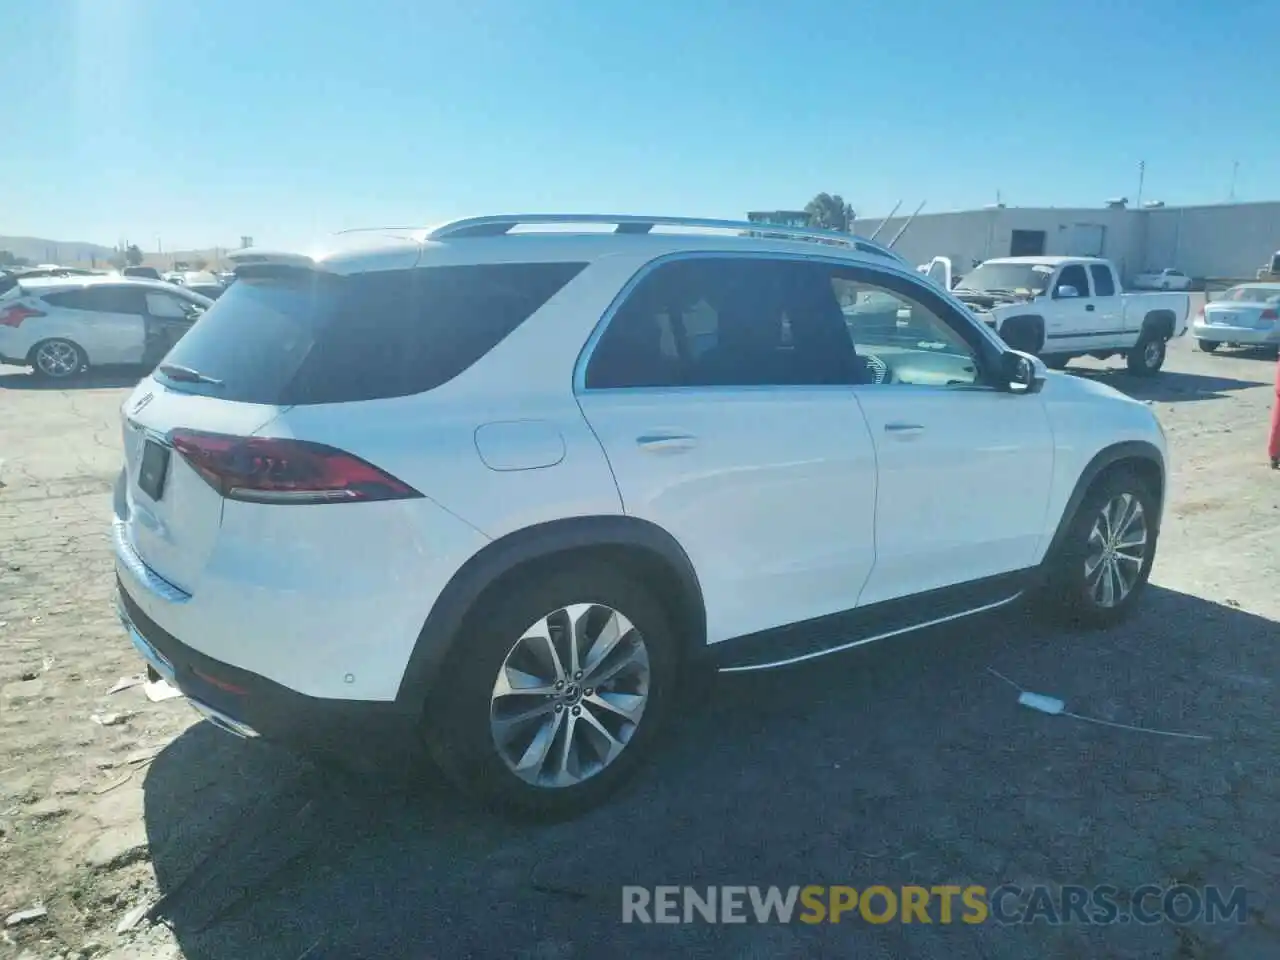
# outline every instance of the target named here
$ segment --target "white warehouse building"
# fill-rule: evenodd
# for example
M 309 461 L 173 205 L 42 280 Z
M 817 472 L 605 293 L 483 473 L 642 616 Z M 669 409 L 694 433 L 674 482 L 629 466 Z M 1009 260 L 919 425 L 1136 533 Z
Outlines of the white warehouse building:
M 1139 273 L 1173 267 L 1194 278 L 1252 279 L 1280 247 L 1280 202 L 1133 209 L 1124 207 L 1084 208 L 1023 208 L 998 206 L 979 210 L 916 215 L 894 247 L 912 263 L 923 264 L 935 256 L 951 257 L 956 274 L 964 274 L 980 261 L 1003 256 L 1042 255 L 1102 256 L 1112 259 L 1126 281 Z M 884 223 L 876 240 L 889 242 L 910 219 L 900 215 Z M 882 224 L 880 218 L 858 218 L 852 230 L 868 237 Z

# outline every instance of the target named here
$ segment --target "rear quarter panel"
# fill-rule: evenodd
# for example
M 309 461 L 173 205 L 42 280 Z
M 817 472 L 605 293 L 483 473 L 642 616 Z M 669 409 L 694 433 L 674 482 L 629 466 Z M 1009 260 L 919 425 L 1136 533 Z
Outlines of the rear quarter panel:
M 1127 292 L 1122 294 L 1122 302 L 1125 313 L 1125 328 L 1140 328 L 1144 317 L 1155 310 L 1164 310 L 1172 312 L 1174 319 L 1174 337 L 1179 336 L 1185 331 L 1190 311 L 1190 295 L 1185 292 L 1171 292 Z

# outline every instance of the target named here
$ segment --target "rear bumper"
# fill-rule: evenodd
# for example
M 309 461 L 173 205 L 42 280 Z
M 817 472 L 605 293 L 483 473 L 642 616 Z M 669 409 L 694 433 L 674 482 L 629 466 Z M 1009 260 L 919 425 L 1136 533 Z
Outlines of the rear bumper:
M 199 653 L 157 625 L 131 597 L 123 581 L 117 578 L 118 613 L 137 651 L 149 665 L 186 696 L 192 707 L 222 730 L 243 738 L 268 740 L 303 754 L 329 756 L 346 760 L 368 760 L 385 748 L 399 757 L 406 746 L 416 744 L 416 719 L 394 703 L 324 699 L 304 695 L 266 678 Z
M 1222 343 L 1234 343 L 1246 345 L 1267 345 L 1280 344 L 1280 327 L 1264 329 L 1217 324 L 1211 324 L 1195 321 L 1191 326 L 1192 335 L 1198 339 Z

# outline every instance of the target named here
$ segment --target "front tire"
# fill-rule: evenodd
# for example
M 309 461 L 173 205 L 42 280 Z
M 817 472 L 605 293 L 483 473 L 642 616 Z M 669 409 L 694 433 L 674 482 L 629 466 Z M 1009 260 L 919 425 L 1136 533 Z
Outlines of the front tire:
M 1217 350 L 1221 344 L 1219 343 L 1221 342 L 1198 339 L 1197 344 L 1199 349 L 1204 352 L 1211 353 Z
M 88 366 L 87 356 L 79 345 L 65 338 L 51 338 L 38 343 L 32 348 L 29 357 L 35 375 L 43 379 L 58 381 L 71 379 L 83 372 Z
M 1158 335 L 1144 334 L 1127 356 L 1127 365 L 1130 372 L 1138 376 L 1152 376 L 1160 370 L 1165 362 L 1167 347 L 1165 339 Z
M 1040 606 L 1055 619 L 1079 626 L 1104 627 L 1120 622 L 1131 612 L 1148 582 L 1158 536 L 1158 504 L 1147 486 L 1131 471 L 1118 468 L 1097 481 L 1081 503 L 1052 559 Z
M 425 716 L 425 736 L 433 757 L 454 782 L 488 808 L 521 818 L 558 821 L 598 805 L 622 786 L 651 753 L 668 712 L 675 701 L 681 656 L 667 613 L 638 582 L 612 569 L 574 564 L 541 576 L 535 574 L 485 600 L 451 656 Z

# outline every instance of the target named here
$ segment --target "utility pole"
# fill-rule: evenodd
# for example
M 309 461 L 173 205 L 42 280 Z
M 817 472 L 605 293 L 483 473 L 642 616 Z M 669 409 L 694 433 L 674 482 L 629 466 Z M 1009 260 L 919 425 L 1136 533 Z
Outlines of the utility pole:
M 1142 209 L 1142 198 L 1145 174 L 1145 160 L 1140 160 L 1138 164 L 1139 179 L 1138 181 L 1137 200 L 1135 205 L 1137 209 Z

